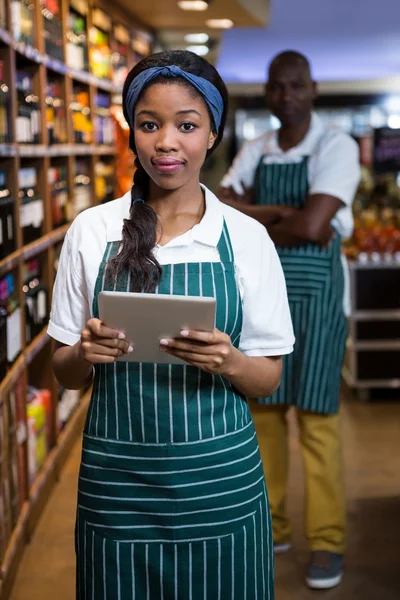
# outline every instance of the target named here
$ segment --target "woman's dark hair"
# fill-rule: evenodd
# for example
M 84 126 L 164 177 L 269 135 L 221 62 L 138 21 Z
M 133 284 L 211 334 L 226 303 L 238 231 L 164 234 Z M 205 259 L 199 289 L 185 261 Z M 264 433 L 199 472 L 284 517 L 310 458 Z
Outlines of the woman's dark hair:
M 119 253 L 110 261 L 108 271 L 112 278 L 116 279 L 123 270 L 131 274 L 131 291 L 142 292 L 153 292 L 160 281 L 162 270 L 152 251 L 156 244 L 158 218 L 156 212 L 145 202 L 133 202 L 139 198 L 146 200 L 149 188 L 149 177 L 138 159 L 136 150 L 134 132 L 131 127 L 129 139 L 129 147 L 136 156 L 135 163 L 136 170 L 134 176 L 131 196 L 130 219 L 124 219 L 122 238 L 122 246 Z M 139 62 L 129 73 L 126 79 L 123 90 L 123 112 L 128 123 L 133 121 L 132 116 L 127 114 L 126 96 L 131 82 L 141 73 L 151 68 L 175 65 L 187 72 L 203 78 L 212 83 L 219 91 L 224 101 L 224 111 L 220 127 L 214 145 L 207 153 L 207 157 L 212 153 L 222 140 L 227 115 L 228 103 L 228 94 L 225 84 L 214 67 L 204 59 L 191 52 L 179 51 L 167 51 L 154 54 Z M 178 83 L 187 86 L 195 93 L 200 93 L 184 78 L 166 78 L 160 76 L 150 81 L 149 86 L 164 81 L 168 83 Z M 213 123 L 211 112 L 209 110 L 211 122 Z

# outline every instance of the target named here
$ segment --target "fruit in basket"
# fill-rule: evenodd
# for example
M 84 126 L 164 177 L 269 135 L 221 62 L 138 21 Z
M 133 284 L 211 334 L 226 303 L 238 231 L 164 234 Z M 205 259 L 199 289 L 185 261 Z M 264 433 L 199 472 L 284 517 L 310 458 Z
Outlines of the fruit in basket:
M 357 246 L 361 252 L 368 252 L 366 253 L 372 252 L 376 250 L 376 239 L 373 233 L 373 229 L 367 228 L 369 229 L 357 229 L 354 233 L 354 239 Z

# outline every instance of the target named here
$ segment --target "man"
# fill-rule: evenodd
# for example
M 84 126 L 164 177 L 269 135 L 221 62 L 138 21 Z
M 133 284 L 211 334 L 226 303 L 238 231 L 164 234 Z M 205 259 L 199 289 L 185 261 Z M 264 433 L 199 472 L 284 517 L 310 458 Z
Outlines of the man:
M 346 541 L 346 525 L 338 415 L 341 373 L 347 330 L 344 302 L 345 275 L 341 252 L 341 238 L 351 234 L 353 226 L 351 206 L 360 176 L 357 143 L 334 126 L 326 127 L 312 109 L 318 90 L 312 79 L 308 60 L 298 52 L 288 51 L 277 56 L 271 63 L 266 91 L 267 107 L 281 122 L 280 129 L 246 144 L 235 159 L 219 190 L 220 198 L 263 223 L 277 247 L 285 274 L 296 339 L 295 353 L 286 358 L 281 388 L 271 398 L 258 400 L 266 405 L 263 415 L 263 458 L 272 515 L 275 552 L 290 549 L 291 531 L 285 508 L 288 461 L 288 447 L 286 414 L 290 406 L 296 407 L 306 480 L 306 534 L 311 554 L 306 580 L 310 587 L 320 589 L 333 587 L 341 582 Z

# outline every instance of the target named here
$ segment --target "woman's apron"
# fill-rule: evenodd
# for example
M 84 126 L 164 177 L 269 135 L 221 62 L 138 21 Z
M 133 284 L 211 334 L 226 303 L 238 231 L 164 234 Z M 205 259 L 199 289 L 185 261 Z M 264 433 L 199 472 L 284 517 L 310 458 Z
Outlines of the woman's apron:
M 341 375 L 347 332 L 347 322 L 343 311 L 344 279 L 341 257 L 341 238 L 337 233 L 329 248 L 321 248 L 314 244 L 277 248 L 285 276 L 290 307 L 296 340 L 294 353 L 284 357 L 284 369 L 280 388 L 272 397 L 258 401 L 267 404 L 292 405 L 304 410 L 328 414 L 332 414 L 338 411 Z M 262 156 L 256 172 L 254 189 L 257 205 L 283 205 L 299 209 L 303 207 L 309 193 L 308 170 L 308 156 L 298 163 L 282 164 L 265 164 Z
M 273 556 L 270 522 L 263 471 L 255 431 L 246 399 L 221 376 L 208 374 L 190 365 L 119 363 L 96 366 L 93 392 L 84 434 L 79 486 L 76 534 L 77 569 L 77 599 L 82 600 L 256 600 L 273 599 Z M 225 222 L 218 246 L 221 262 L 163 265 L 161 281 L 155 293 L 217 297 L 216 327 L 229 334 L 235 348 L 239 345 L 242 323 L 242 305 L 236 282 L 233 251 Z M 116 285 L 111 285 L 105 274 L 106 262 L 117 254 L 119 242 L 109 242 L 97 278 L 93 309 L 94 316 L 98 317 L 97 295 L 102 290 L 130 291 L 130 277 L 120 276 Z

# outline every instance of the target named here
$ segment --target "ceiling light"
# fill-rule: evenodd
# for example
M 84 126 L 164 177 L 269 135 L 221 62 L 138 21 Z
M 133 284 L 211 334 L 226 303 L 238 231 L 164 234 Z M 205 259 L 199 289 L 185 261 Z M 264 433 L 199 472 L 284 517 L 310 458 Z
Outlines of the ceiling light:
M 190 34 L 187 34 L 184 38 L 186 42 L 193 44 L 204 44 L 208 42 L 209 40 L 209 36 L 205 33 L 194 33 Z
M 192 46 L 187 46 L 186 50 L 194 53 L 198 55 L 199 56 L 206 56 L 209 52 L 209 48 L 205 45 L 190 45 Z
M 190 11 L 204 11 L 208 9 L 208 3 L 204 0 L 179 0 L 178 3 L 179 8 L 183 10 Z
M 233 21 L 229 19 L 210 19 L 206 21 L 206 25 L 211 28 L 222 29 L 229 29 L 233 27 L 234 25 Z
M 396 114 L 392 115 L 390 115 L 388 119 L 388 126 L 393 129 L 400 129 L 400 115 Z
M 384 105 L 386 109 L 389 113 L 400 113 L 400 96 L 389 96 L 384 103 Z

